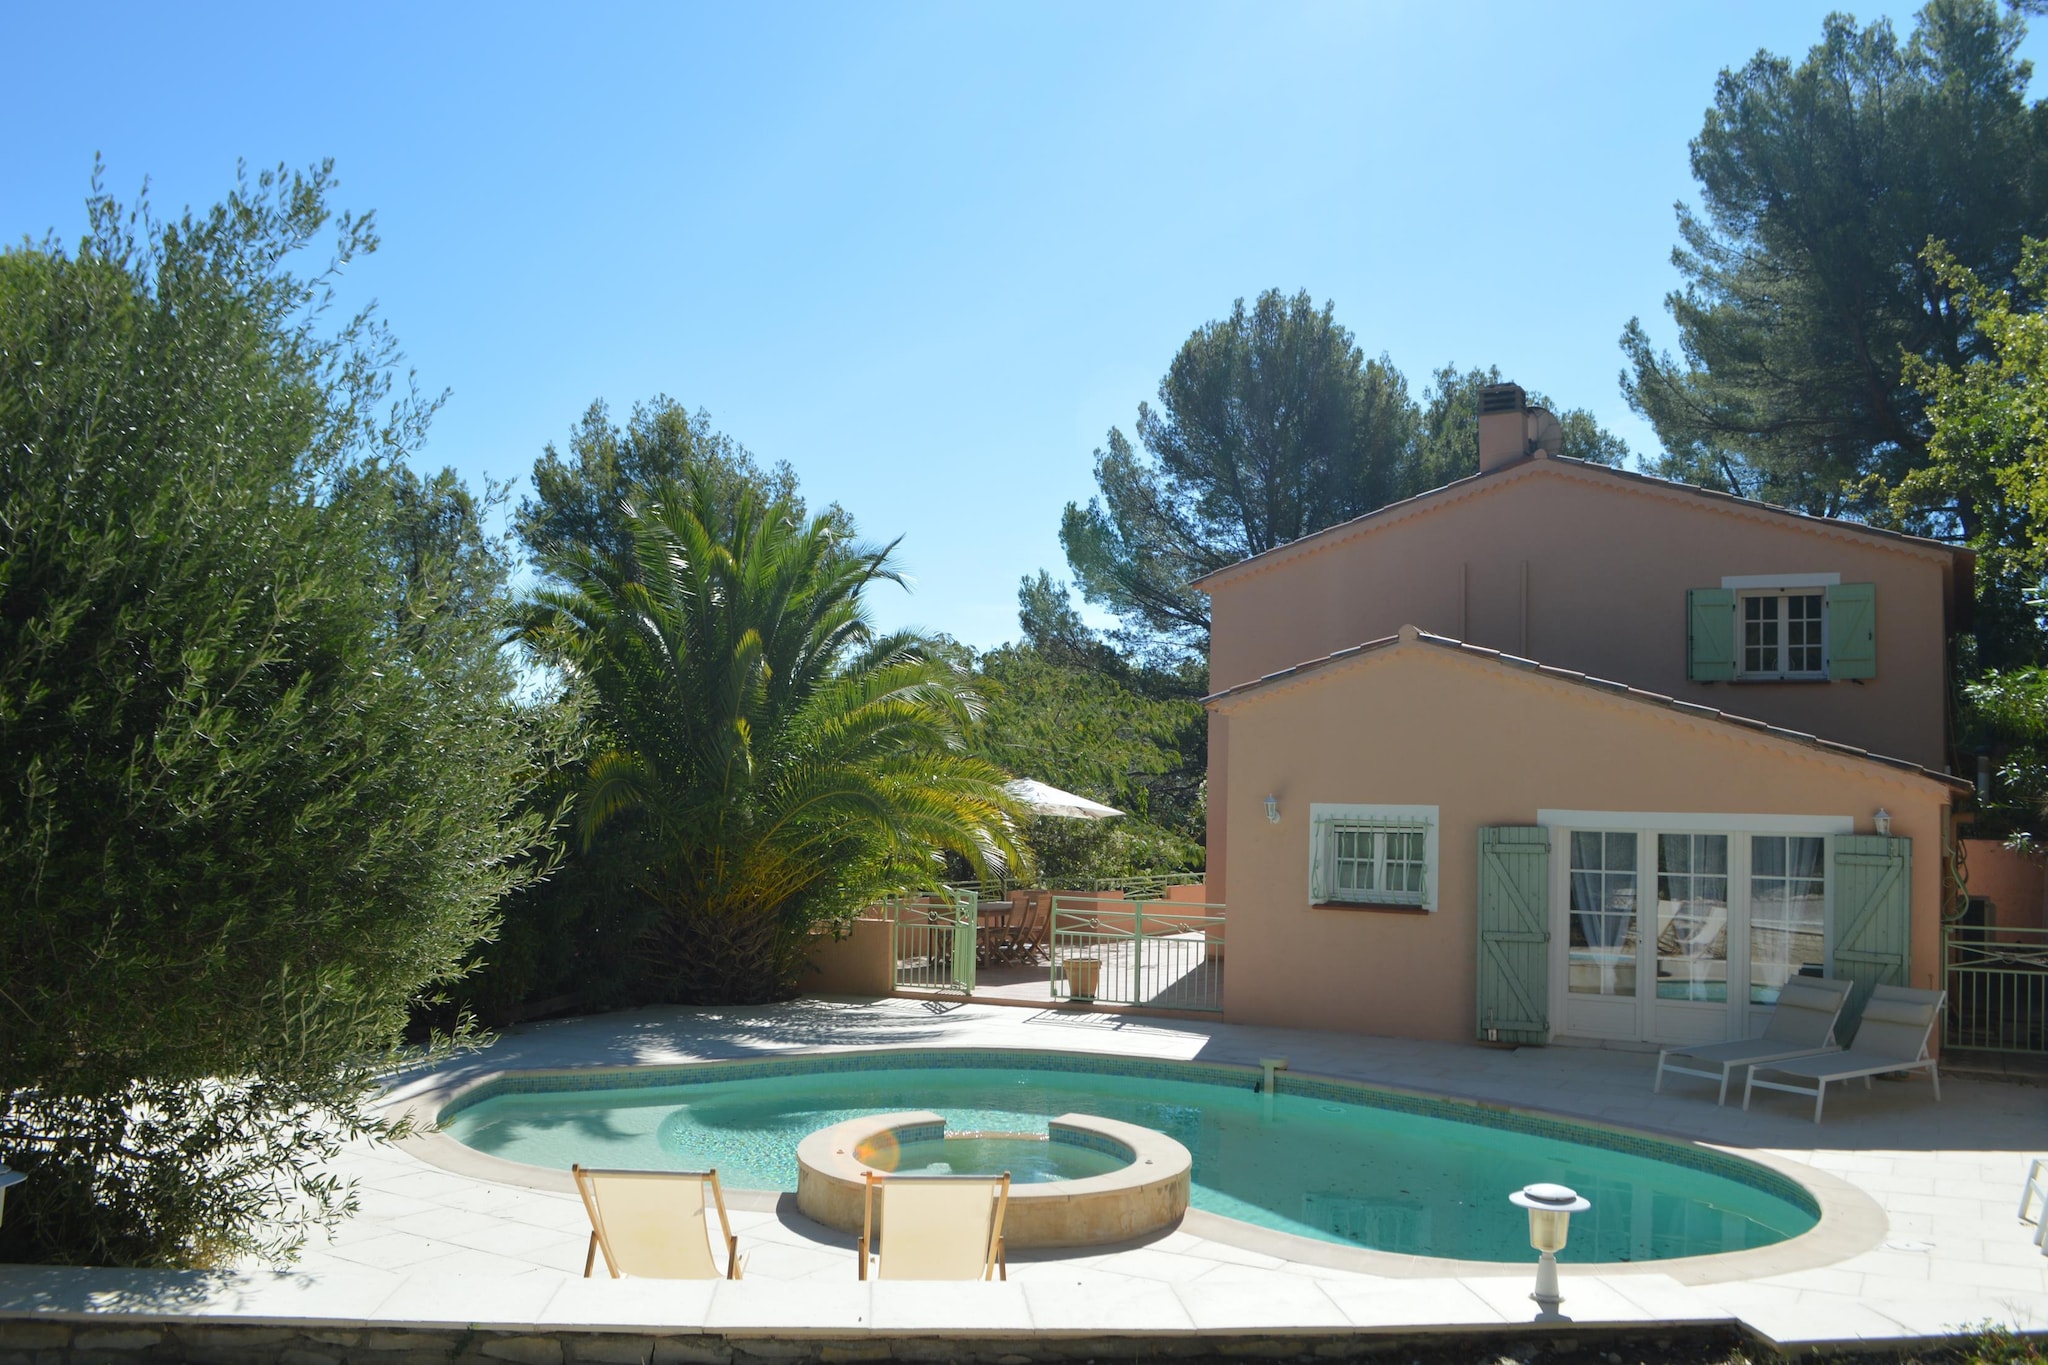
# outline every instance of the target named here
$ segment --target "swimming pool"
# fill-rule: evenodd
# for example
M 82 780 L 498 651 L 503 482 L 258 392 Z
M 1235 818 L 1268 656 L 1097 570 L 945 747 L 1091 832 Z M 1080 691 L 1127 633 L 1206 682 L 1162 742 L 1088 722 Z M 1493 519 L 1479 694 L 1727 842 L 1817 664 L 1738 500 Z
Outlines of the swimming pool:
M 1528 1261 L 1527 1222 L 1506 1194 L 1537 1180 L 1568 1184 L 1592 1200 L 1592 1210 L 1574 1217 L 1564 1262 L 1654 1261 L 1767 1246 L 1807 1231 L 1818 1221 L 1818 1206 L 1800 1185 L 1770 1169 L 1705 1149 L 1526 1114 L 1283 1074 L 1277 1096 L 1256 1094 L 1257 1073 L 1236 1067 L 1064 1054 L 950 1050 L 831 1055 L 575 1075 L 508 1075 L 451 1100 L 441 1112 L 442 1129 L 472 1148 L 516 1162 L 565 1169 L 572 1163 L 649 1168 L 717 1167 L 729 1187 L 794 1190 L 796 1146 L 805 1133 L 864 1114 L 909 1109 L 936 1110 L 957 1130 L 1045 1131 L 1047 1119 L 1070 1110 L 1135 1123 L 1173 1136 L 1193 1152 L 1193 1207 L 1327 1242 L 1405 1254 L 1483 1261 Z

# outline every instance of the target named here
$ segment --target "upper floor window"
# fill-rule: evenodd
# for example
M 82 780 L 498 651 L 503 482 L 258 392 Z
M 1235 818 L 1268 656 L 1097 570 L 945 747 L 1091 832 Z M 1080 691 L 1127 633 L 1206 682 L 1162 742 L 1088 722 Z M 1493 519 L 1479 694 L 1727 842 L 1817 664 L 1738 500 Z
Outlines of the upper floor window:
M 1743 680 L 1866 680 L 1877 676 L 1875 584 L 1840 582 L 1837 573 L 1725 577 L 1719 587 L 1688 589 L 1686 608 L 1687 677 L 1696 682 Z
M 1739 676 L 1766 678 L 1823 678 L 1827 675 L 1825 658 L 1826 632 L 1825 593 L 1817 589 L 1739 590 L 1737 597 L 1741 635 L 1737 659 Z

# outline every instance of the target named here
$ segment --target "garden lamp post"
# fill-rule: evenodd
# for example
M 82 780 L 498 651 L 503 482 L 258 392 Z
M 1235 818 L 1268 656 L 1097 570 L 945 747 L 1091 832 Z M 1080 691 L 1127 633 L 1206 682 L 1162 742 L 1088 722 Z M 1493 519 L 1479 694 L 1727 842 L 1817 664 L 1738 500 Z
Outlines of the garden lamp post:
M 1558 1318 L 1561 1301 L 1558 1285 L 1555 1254 L 1565 1248 L 1570 1214 L 1590 1209 L 1590 1202 L 1568 1187 L 1549 1183 L 1534 1183 L 1510 1195 L 1510 1203 L 1528 1210 L 1531 1246 L 1540 1253 L 1535 1289 L 1529 1297 L 1539 1306 L 1539 1318 Z

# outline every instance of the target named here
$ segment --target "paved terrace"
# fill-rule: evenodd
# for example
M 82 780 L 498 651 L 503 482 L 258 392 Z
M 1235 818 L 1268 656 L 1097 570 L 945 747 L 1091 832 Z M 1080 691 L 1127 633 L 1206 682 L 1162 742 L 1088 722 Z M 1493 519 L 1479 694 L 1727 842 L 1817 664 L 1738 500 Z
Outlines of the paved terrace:
M 997 1046 L 1254 1064 L 1260 1056 L 1287 1055 L 1292 1070 L 1523 1107 L 1716 1143 L 1803 1173 L 1830 1211 L 1818 1230 L 1776 1249 L 1604 1270 L 1564 1269 L 1565 1310 L 1578 1327 L 1738 1323 L 1782 1346 L 1876 1342 L 1947 1333 L 1991 1319 L 2028 1330 L 2048 1330 L 2048 1266 L 2013 1213 L 2028 1156 L 2048 1151 L 2048 1088 L 1955 1077 L 1937 1107 L 1923 1082 L 1841 1087 L 1819 1128 L 1796 1096 L 1759 1098 L 1757 1111 L 1715 1107 L 1703 1084 L 1652 1096 L 1650 1055 L 1563 1047 L 1508 1050 L 1197 1022 L 901 1000 L 812 1000 L 758 1009 L 642 1011 L 520 1028 L 487 1050 L 396 1084 L 392 1103 L 429 1100 L 472 1078 L 508 1069 L 679 1063 L 855 1047 Z M 206 1274 L 0 1269 L 0 1316 L 120 1328 L 122 1317 L 374 1329 L 409 1325 L 509 1331 L 721 1334 L 727 1343 L 901 1336 L 1090 1341 L 1130 1333 L 1194 1344 L 1376 1333 L 1505 1329 L 1531 1321 L 1530 1267 L 1463 1267 L 1307 1242 L 1193 1211 L 1179 1230 L 1141 1245 L 1014 1257 L 1008 1284 L 859 1283 L 849 1238 L 807 1222 L 787 1196 L 728 1194 L 748 1271 L 742 1283 L 582 1280 L 587 1223 L 565 1175 L 538 1188 L 477 1178 L 491 1163 L 439 1134 L 396 1148 L 352 1147 L 339 1166 L 361 1182 L 361 1213 L 287 1273 Z M 562 1361 L 561 1346 L 527 1335 L 497 1354 L 536 1365 Z M 572 1359 L 649 1359 L 620 1334 L 615 1358 L 571 1345 Z M 702 1357 L 655 1344 L 654 1361 Z

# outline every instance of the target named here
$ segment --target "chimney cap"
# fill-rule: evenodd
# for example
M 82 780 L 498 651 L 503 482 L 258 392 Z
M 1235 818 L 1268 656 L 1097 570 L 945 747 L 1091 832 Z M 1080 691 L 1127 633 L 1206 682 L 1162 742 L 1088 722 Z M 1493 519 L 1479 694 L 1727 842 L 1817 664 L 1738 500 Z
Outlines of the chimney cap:
M 1478 396 L 1478 410 L 1481 415 L 1516 412 L 1522 412 L 1526 406 L 1526 391 L 1515 383 L 1499 383 L 1481 387 Z

